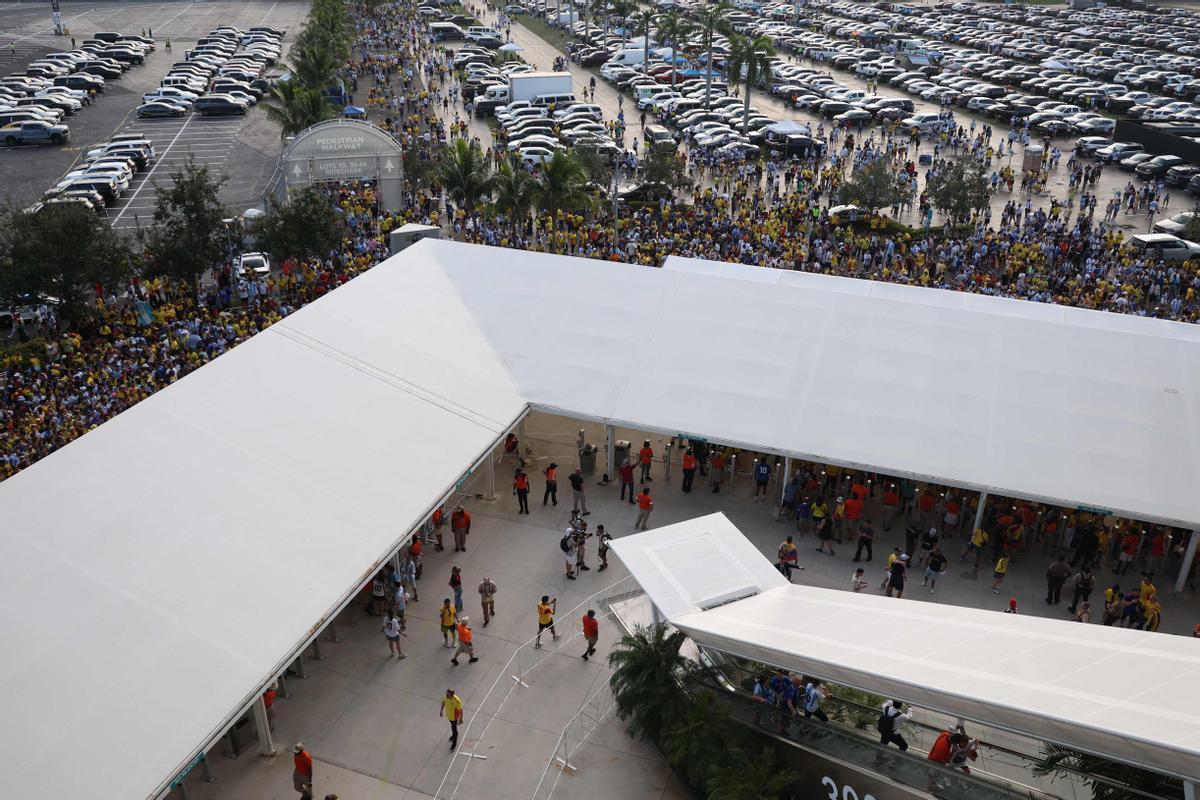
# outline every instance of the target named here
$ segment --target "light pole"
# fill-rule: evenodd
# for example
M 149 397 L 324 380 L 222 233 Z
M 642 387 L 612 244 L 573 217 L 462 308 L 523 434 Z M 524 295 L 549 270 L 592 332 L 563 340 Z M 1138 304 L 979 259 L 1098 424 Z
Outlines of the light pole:
M 59 0 L 51 0 L 52 14 L 55 35 L 63 36 L 65 32 L 61 17 Z
M 238 220 L 234 218 L 226 218 L 221 220 L 225 228 L 227 236 L 227 256 L 229 267 L 230 305 L 231 307 L 235 305 L 238 299 L 237 272 L 234 256 L 233 227 L 237 224 Z

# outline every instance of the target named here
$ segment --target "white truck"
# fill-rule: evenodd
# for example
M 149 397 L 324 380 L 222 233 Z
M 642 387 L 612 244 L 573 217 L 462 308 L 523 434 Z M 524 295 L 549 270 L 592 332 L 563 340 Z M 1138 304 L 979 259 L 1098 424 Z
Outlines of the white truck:
M 508 85 L 495 85 L 487 87 L 486 91 L 475 101 L 476 111 L 480 113 L 494 112 L 496 108 L 514 101 L 531 101 L 538 97 L 548 95 L 570 95 L 573 90 L 573 75 L 568 72 L 527 72 L 511 75 L 508 80 Z

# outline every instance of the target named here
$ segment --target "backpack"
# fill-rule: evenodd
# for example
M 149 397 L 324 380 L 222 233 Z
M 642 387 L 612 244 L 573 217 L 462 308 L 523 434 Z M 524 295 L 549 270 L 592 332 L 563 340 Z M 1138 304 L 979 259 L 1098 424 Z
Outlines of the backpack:
M 879 718 L 877 722 L 877 729 L 880 734 L 889 736 L 895 732 L 895 719 L 885 711 Z
M 569 552 L 568 535 L 564 535 L 560 541 L 560 549 L 565 553 Z

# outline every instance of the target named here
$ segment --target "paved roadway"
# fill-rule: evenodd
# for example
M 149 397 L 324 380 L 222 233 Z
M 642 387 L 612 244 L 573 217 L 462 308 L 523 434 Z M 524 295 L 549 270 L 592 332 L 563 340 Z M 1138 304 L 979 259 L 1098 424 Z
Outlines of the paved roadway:
M 69 35 L 80 41 L 101 30 L 138 33 L 145 28 L 151 29 L 159 47 L 144 64 L 127 71 L 120 80 L 109 81 L 96 103 L 65 120 L 72 130 L 67 147 L 0 148 L 0 169 L 6 177 L 0 195 L 28 206 L 81 160 L 88 146 L 104 141 L 115 132 L 147 132 L 154 142 L 159 158 L 150 169 L 136 175 L 128 193 L 107 211 L 115 227 L 132 228 L 144 223 L 153 210 L 154 186 L 170 184 L 170 172 L 191 157 L 227 179 L 220 197 L 235 213 L 258 204 L 275 168 L 282 144 L 277 127 L 267 119 L 260 106 L 251 109 L 245 118 L 203 118 L 190 116 L 175 120 L 138 120 L 133 112 L 143 94 L 158 86 L 159 80 L 196 40 L 218 25 L 229 24 L 242 28 L 266 23 L 290 31 L 284 40 L 284 56 L 309 10 L 307 1 L 272 2 L 262 0 L 240 3 L 222 1 L 200 3 L 180 2 L 62 3 L 62 15 L 69 37 L 54 36 L 48 7 L 38 4 L 0 4 L 0 74 L 22 71 L 27 63 L 50 51 L 70 49 Z M 172 53 L 165 52 L 165 40 L 171 39 Z

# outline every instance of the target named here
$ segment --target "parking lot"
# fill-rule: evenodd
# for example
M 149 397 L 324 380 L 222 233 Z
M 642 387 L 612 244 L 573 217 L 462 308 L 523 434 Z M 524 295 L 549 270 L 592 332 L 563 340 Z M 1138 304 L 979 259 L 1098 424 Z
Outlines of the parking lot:
M 234 213 L 258 204 L 275 168 L 282 145 L 277 125 L 269 121 L 260 106 L 251 108 L 245 117 L 138 119 L 133 113 L 143 94 L 157 87 L 164 74 L 201 37 L 220 24 L 245 28 L 265 24 L 288 30 L 283 40 L 284 58 L 307 13 L 307 2 L 293 2 L 119 3 L 62 3 L 61 12 L 68 36 L 55 37 L 48 5 L 0 4 L 0 74 L 20 73 L 29 62 L 49 52 L 71 49 L 71 37 L 81 41 L 97 31 L 152 34 L 158 47 L 141 66 L 132 67 L 119 80 L 110 80 L 94 104 L 63 120 L 70 128 L 70 141 L 64 146 L 0 148 L 0 168 L 6 177 L 0 193 L 23 206 L 32 204 L 64 174 L 81 162 L 88 148 L 119 132 L 143 132 L 151 138 L 159 156 L 149 168 L 137 174 L 123 197 L 106 211 L 118 228 L 146 224 L 154 209 L 154 186 L 170 183 L 170 174 L 190 157 L 226 180 L 221 192 L 222 199 Z M 164 50 L 168 38 L 173 50 Z

